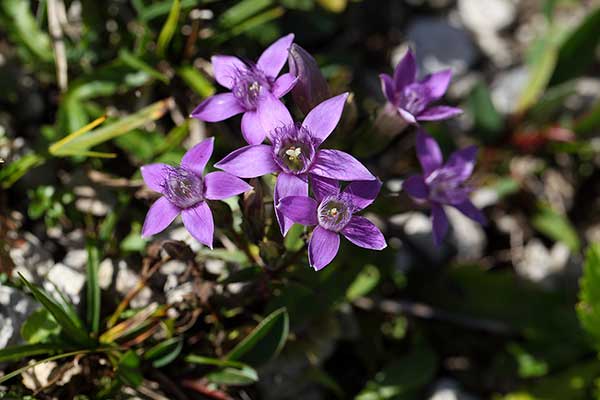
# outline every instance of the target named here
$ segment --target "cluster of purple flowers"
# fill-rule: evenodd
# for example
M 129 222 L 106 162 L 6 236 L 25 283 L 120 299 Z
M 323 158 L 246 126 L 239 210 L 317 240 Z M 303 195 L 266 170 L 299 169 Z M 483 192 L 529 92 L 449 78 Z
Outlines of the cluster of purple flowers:
M 314 60 L 305 50 L 293 43 L 294 35 L 290 34 L 278 40 L 266 49 L 255 63 L 224 55 L 212 57 L 215 80 L 231 92 L 214 95 L 202 102 L 192 113 L 192 117 L 209 122 L 221 121 L 243 112 L 240 129 L 248 145 L 234 151 L 214 165 L 221 170 L 204 175 L 204 169 L 213 151 L 213 138 L 207 139 L 190 149 L 183 157 L 180 166 L 153 164 L 142 167 L 142 175 L 149 188 L 162 194 L 149 210 L 142 231 L 144 237 L 163 231 L 180 213 L 185 226 L 194 238 L 212 248 L 214 225 L 211 211 L 206 200 L 222 200 L 252 189 L 242 178 L 254 178 L 269 174 L 277 174 L 273 197 L 276 217 L 282 234 L 286 235 L 293 223 L 314 227 L 308 248 L 310 266 L 318 270 L 329 264 L 338 252 L 341 234 L 355 245 L 368 249 L 381 250 L 387 246 L 384 236 L 372 222 L 356 214 L 372 203 L 380 191 L 381 183 L 368 169 L 350 154 L 338 150 L 322 148 L 327 137 L 334 131 L 342 116 L 348 93 L 329 98 L 329 89 Z M 454 153 L 445 165 L 436 142 L 419 128 L 417 139 L 417 152 L 424 171 L 423 175 L 410 177 L 405 183 L 405 190 L 418 201 L 431 204 L 436 244 L 440 242 L 449 225 L 441 205 L 452 205 L 470 217 L 483 223 L 485 218 L 468 200 L 469 188 L 465 184 L 473 169 L 477 149 L 471 147 Z M 459 109 L 443 106 L 429 106 L 445 94 L 451 75 L 449 71 L 433 74 L 417 82 L 417 70 L 413 54 L 409 51 L 392 76 L 381 74 L 383 91 L 390 104 L 407 123 L 418 125 L 418 121 L 439 120 L 459 114 Z M 296 122 L 280 99 L 290 91 L 299 109 L 305 113 L 304 121 Z M 279 74 L 288 61 L 290 73 Z

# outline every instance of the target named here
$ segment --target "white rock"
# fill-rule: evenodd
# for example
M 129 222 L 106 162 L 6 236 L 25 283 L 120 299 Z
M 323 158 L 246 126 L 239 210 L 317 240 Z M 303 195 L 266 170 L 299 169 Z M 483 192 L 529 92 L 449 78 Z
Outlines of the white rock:
M 521 259 L 516 262 L 514 266 L 518 275 L 533 282 L 538 283 L 547 288 L 554 288 L 560 278 L 566 274 L 570 255 L 570 251 L 566 245 L 560 242 L 556 242 L 550 251 L 538 238 L 532 238 L 523 249 L 523 253 Z
M 22 324 L 39 305 L 31 297 L 16 289 L 8 286 L 0 285 L 0 349 L 10 345 L 16 344 L 20 342 L 20 329 Z
M 520 66 L 498 75 L 494 82 L 492 83 L 491 94 L 492 101 L 497 110 L 504 114 L 509 114 L 515 111 L 517 104 L 517 99 L 519 99 L 529 79 L 529 73 L 526 67 Z
M 36 365 L 22 373 L 22 381 L 24 386 L 33 391 L 36 391 L 47 386 L 50 381 L 50 376 L 52 372 L 58 365 L 55 361 L 51 361 Z M 30 360 L 30 364 L 34 363 L 34 360 Z
M 462 391 L 459 384 L 455 381 L 450 379 L 441 379 L 436 383 L 431 395 L 427 400 L 475 400 L 476 398 Z
M 481 225 L 467 217 L 459 211 L 452 207 L 446 207 L 445 210 L 452 228 L 451 238 L 456 246 L 458 252 L 457 256 L 462 259 L 478 259 L 482 257 L 487 243 L 485 233 Z
M 62 262 L 67 266 L 74 269 L 78 270 L 82 270 L 86 269 L 88 255 L 86 249 L 74 249 L 68 251 L 64 258 Z
M 105 259 L 99 264 L 98 273 L 98 283 L 101 289 L 106 290 L 111 286 L 113 278 L 114 272 L 114 262 L 110 259 Z
M 51 293 L 56 291 L 54 285 L 64 294 L 68 296 L 75 305 L 81 304 L 81 293 L 86 281 L 86 276 L 84 272 L 75 269 L 67 266 L 61 263 L 56 263 L 50 270 L 43 285 L 46 290 Z
M 10 248 L 9 254 L 15 266 L 15 273 L 21 273 L 28 281 L 39 283 L 49 270 L 54 264 L 51 254 L 47 251 L 37 237 L 26 231 L 22 237 L 23 240 L 18 241 L 16 245 Z
M 166 296 L 167 304 L 171 304 L 184 301 L 187 298 L 192 294 L 194 290 L 194 286 L 191 282 L 187 282 L 182 284 L 175 283 L 175 284 L 167 282 L 164 289 Z M 170 275 L 168 279 L 173 277 L 174 279 L 174 275 Z M 170 286 L 170 288 L 166 287 Z
M 184 273 L 187 268 L 187 264 L 180 260 L 172 260 L 167 262 L 162 266 L 160 268 L 160 273 L 166 275 L 180 275 Z

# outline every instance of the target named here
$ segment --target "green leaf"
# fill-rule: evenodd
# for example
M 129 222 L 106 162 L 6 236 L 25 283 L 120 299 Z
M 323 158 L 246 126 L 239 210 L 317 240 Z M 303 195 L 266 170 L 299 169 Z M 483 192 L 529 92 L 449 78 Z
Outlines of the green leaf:
M 131 53 L 125 49 L 121 49 L 119 52 L 119 57 L 125 64 L 134 69 L 140 70 L 145 72 L 150 76 L 166 84 L 170 83 L 169 82 L 169 78 L 164 74 L 160 72 L 153 68 L 140 58 Z
M 520 96 L 517 102 L 516 113 L 518 114 L 526 111 L 537 102 L 548 85 L 556 64 L 558 56 L 558 44 L 557 36 L 549 32 L 545 38 L 539 40 L 536 48 L 533 52 L 532 60 L 529 64 L 529 77 L 528 82 Z
M 86 243 L 88 257 L 86 275 L 87 273 L 86 292 L 87 318 L 88 326 L 93 334 L 97 334 L 99 330 L 101 303 L 101 297 L 100 288 L 98 280 L 99 261 L 99 248 L 92 243 Z
M 549 207 L 545 206 L 541 206 L 538 212 L 532 219 L 532 226 L 540 232 L 544 234 L 553 240 L 560 241 L 567 245 L 573 252 L 578 252 L 580 248 L 580 240 L 575 229 L 567 218 L 567 217 L 558 213 Z
M 162 341 L 148 350 L 144 354 L 144 359 L 151 360 L 154 367 L 157 368 L 161 368 L 169 364 L 178 357 L 183 347 L 183 339 L 176 337 Z
M 45 161 L 44 157 L 34 152 L 27 154 L 5 166 L 0 169 L 0 186 L 4 189 L 8 189 L 31 169 L 43 164 Z
M 229 30 L 215 37 L 215 43 L 219 44 L 234 37 L 256 28 L 264 26 L 268 22 L 274 20 L 280 17 L 285 13 L 285 9 L 282 7 L 274 7 L 274 8 L 267 10 L 252 17 L 239 24 L 234 26 Z M 257 3 L 259 2 L 255 0 L 250 0 Z
M 556 64 L 556 67 L 552 76 L 551 84 L 556 85 L 579 76 L 587 70 L 594 62 L 596 55 L 596 50 L 600 42 L 600 6 L 592 12 L 590 12 L 580 25 L 564 40 L 560 47 Z
M 177 28 L 178 21 L 181 9 L 180 0 L 173 0 L 173 2 L 167 19 L 159 35 L 157 43 L 157 52 L 160 57 L 163 57 L 166 49 L 172 38 Z
M 215 86 L 200 72 L 195 68 L 191 66 L 187 65 L 181 67 L 176 70 L 178 74 L 202 99 L 210 96 L 214 94 L 216 90 Z
M 590 246 L 587 252 L 583 271 L 583 275 L 580 281 L 579 302 L 577 305 L 577 314 L 581 325 L 593 341 L 595 347 L 600 353 L 600 244 L 597 243 Z
M 117 368 L 117 372 L 118 376 L 122 379 L 124 383 L 133 387 L 138 387 L 143 381 L 143 376 L 140 369 L 141 363 L 140 359 L 134 350 L 128 350 L 120 359 Z
M 347 6 L 348 0 L 317 0 L 317 1 L 322 7 L 328 11 L 335 13 L 339 13 L 343 12 L 346 8 Z
M 378 268 L 375 265 L 367 264 L 359 274 L 354 281 L 346 291 L 346 297 L 350 302 L 366 295 L 370 292 L 376 287 L 379 282 L 380 278 L 380 273 Z
M 389 364 L 381 371 L 375 375 L 374 379 L 368 382 L 365 387 L 356 398 L 356 400 L 376 400 L 397 399 L 414 391 L 429 383 L 435 375 L 437 364 L 437 359 L 435 354 L 429 346 L 422 344 L 418 344 L 406 355 L 395 360 Z
M 92 130 L 65 142 L 64 140 L 57 142 L 50 146 L 50 153 L 58 157 L 75 155 L 84 153 L 90 148 L 119 136 L 123 135 L 150 122 L 161 118 L 168 109 L 172 101 L 171 99 L 166 99 L 152 104 L 131 115 L 124 117 L 113 123 Z
M 0 362 L 20 361 L 27 357 L 31 357 L 43 354 L 58 352 L 62 350 L 61 346 L 55 343 L 37 343 L 35 344 L 29 344 L 6 347 L 0 350 Z
M 221 27 L 225 29 L 230 29 L 240 24 L 244 21 L 263 10 L 274 3 L 274 0 L 243 0 L 240 1 L 221 15 L 218 22 Z
M 492 102 L 490 92 L 487 86 L 480 81 L 472 91 L 468 100 L 469 107 L 474 117 L 474 133 L 487 143 L 491 143 L 499 139 L 503 129 L 504 125 L 503 119 L 500 113 L 496 109 Z
M 258 381 L 258 375 L 256 371 L 249 367 L 244 367 L 240 369 L 228 367 L 225 367 L 204 376 L 208 381 L 217 384 L 232 386 L 242 386 L 254 384 Z
M 282 349 L 286 342 L 289 331 L 289 318 L 285 308 L 280 308 L 264 318 L 258 326 L 243 340 L 232 350 L 228 353 L 225 359 L 235 361 L 240 360 L 252 365 L 257 365 L 268 361 L 275 357 Z
M 48 311 L 44 308 L 40 308 L 31 314 L 25 321 L 21 327 L 21 335 L 25 341 L 26 341 L 30 344 L 36 344 L 46 342 L 49 337 L 56 336 L 60 331 L 60 327 Z
M 527 378 L 540 377 L 546 375 L 549 369 L 547 363 L 539 359 L 516 343 L 510 343 L 507 350 L 515 357 L 518 367 L 518 373 L 521 378 Z
M 215 366 L 222 367 L 231 367 L 241 369 L 249 366 L 246 364 L 237 361 L 225 360 L 197 355 L 193 354 L 188 355 L 184 358 L 186 362 L 195 364 Z
M 55 320 L 61 327 L 66 336 L 68 337 L 76 343 L 85 346 L 90 346 L 94 344 L 83 327 L 81 321 L 71 315 L 69 311 L 48 295 L 44 290 L 37 287 L 26 280 L 20 273 L 19 275 L 24 285 L 31 291 L 33 295 L 49 313 L 53 316 Z
M 30 11 L 30 2 L 22 0 L 2 0 L 1 5 L 4 12 L 7 16 L 7 20 L 11 23 L 7 30 L 13 34 L 13 39 L 23 45 L 32 54 L 40 60 L 46 62 L 53 62 L 53 54 L 50 39 L 48 35 L 40 29 L 34 17 Z

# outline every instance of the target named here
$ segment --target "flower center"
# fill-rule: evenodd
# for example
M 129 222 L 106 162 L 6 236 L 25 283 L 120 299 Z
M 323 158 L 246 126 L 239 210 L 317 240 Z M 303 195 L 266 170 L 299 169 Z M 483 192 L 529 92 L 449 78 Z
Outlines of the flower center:
M 340 195 L 325 197 L 318 207 L 318 220 L 320 226 L 328 230 L 338 232 L 342 230 L 348 223 L 352 217 L 352 205 Z
M 430 198 L 439 203 L 456 205 L 461 203 L 468 199 L 471 189 L 453 170 L 442 168 L 433 172 L 430 176 L 426 178 L 426 182 L 430 189 Z
M 244 71 L 237 71 L 233 85 L 232 92 L 243 107 L 247 110 L 255 110 L 258 102 L 259 97 L 263 88 L 270 90 L 270 84 L 263 72 L 256 67 L 252 67 Z
M 399 106 L 414 115 L 421 113 L 427 105 L 427 94 L 425 89 L 421 85 L 415 84 L 406 86 L 403 91 L 398 95 L 399 99 Z
M 163 184 L 163 192 L 165 196 L 170 202 L 183 209 L 191 207 L 203 200 L 203 182 L 202 177 L 182 167 L 168 167 Z
M 306 172 L 312 163 L 315 153 L 315 149 L 311 137 L 306 129 L 298 125 L 291 125 L 276 129 L 273 135 L 273 150 L 275 160 L 285 173 L 301 174 Z

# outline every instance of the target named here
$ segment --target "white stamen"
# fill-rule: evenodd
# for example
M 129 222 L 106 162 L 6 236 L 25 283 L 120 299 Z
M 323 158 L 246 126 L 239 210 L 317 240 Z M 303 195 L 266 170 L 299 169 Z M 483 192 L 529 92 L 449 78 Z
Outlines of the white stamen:
M 285 153 L 289 158 L 290 161 L 296 160 L 300 155 L 301 153 L 301 148 L 292 146 L 287 151 L 286 149 Z

